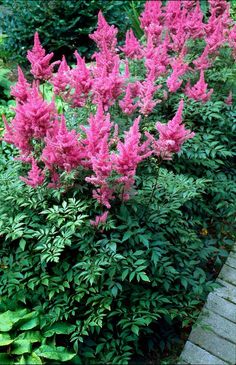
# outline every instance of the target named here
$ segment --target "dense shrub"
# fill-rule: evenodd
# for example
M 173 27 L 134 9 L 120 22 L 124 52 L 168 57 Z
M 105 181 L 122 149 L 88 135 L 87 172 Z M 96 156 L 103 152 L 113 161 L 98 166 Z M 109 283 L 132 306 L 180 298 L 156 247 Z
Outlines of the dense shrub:
M 166 348 L 175 341 L 173 327 L 189 327 L 197 316 L 199 307 L 213 286 L 214 273 L 207 273 L 216 259 L 220 263 L 230 245 L 235 222 L 235 161 L 236 147 L 233 135 L 235 128 L 234 89 L 233 80 L 235 73 L 235 26 L 229 16 L 227 2 L 210 1 L 210 18 L 204 24 L 200 7 L 192 2 L 168 2 L 164 10 L 160 2 L 147 2 L 141 18 L 141 27 L 145 34 L 140 43 L 129 30 L 122 53 L 118 53 L 115 28 L 108 25 L 100 12 L 98 28 L 92 36 L 99 49 L 92 64 L 87 65 L 76 52 L 77 66 L 71 69 L 63 58 L 57 72 L 53 74 L 52 54 L 46 55 L 36 32 L 33 49 L 27 55 L 35 81 L 30 85 L 19 68 L 19 80 L 11 91 L 17 102 L 14 119 L 6 127 L 5 140 L 13 145 L 13 153 L 19 153 L 18 161 L 9 160 L 0 173 L 1 186 L 0 229 L 2 257 L 0 283 L 1 295 L 8 308 L 9 299 L 20 308 L 27 308 L 38 313 L 41 318 L 39 328 L 43 333 L 51 325 L 67 322 L 72 332 L 50 332 L 56 334 L 56 345 L 73 349 L 77 363 L 93 364 L 100 363 L 126 364 L 135 356 Z M 44 359 L 46 354 L 36 353 Z M 26 357 L 29 349 L 21 354 Z
M 25 57 L 27 50 L 31 45 L 32 38 L 36 30 L 40 33 L 45 48 L 54 52 L 57 59 L 62 57 L 63 54 L 70 58 L 76 48 L 83 56 L 90 57 L 94 50 L 94 43 L 90 40 L 88 36 L 96 26 L 96 16 L 101 8 L 108 21 L 119 26 L 121 38 L 123 36 L 129 23 L 129 20 L 125 13 L 124 4 L 129 8 L 129 2 L 119 1 L 114 1 L 92 0 L 87 1 L 83 0 L 51 0 L 47 1 L 31 0 L 3 0 L 4 11 L 0 19 L 3 32 L 8 35 L 4 42 L 3 49 L 10 52 L 11 58 L 19 62 L 25 62 Z

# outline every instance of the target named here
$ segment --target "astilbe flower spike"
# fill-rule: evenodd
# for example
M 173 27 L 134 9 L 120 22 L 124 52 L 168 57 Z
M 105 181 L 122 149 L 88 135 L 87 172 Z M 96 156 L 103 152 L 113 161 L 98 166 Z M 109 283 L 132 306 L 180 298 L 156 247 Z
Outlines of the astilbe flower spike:
M 98 18 L 98 25 L 97 29 L 94 33 L 89 35 L 90 38 L 94 41 L 95 41 L 98 47 L 101 51 L 104 50 L 104 46 L 111 50 L 115 50 L 115 49 L 117 42 L 116 36 L 118 31 L 114 26 L 114 25 L 110 26 L 106 21 L 101 11 L 99 11 Z
M 91 162 L 90 159 L 94 156 L 100 151 L 102 142 L 105 137 L 109 137 L 111 130 L 113 124 L 110 121 L 110 115 L 108 114 L 105 115 L 104 113 L 102 104 L 99 104 L 95 115 L 90 115 L 88 122 L 90 126 L 86 127 L 81 126 L 81 129 L 86 133 L 86 137 L 83 141 L 84 146 L 85 145 L 89 166 L 91 166 Z
M 188 97 L 193 99 L 197 101 L 202 101 L 203 103 L 207 102 L 210 98 L 213 92 L 213 89 L 210 89 L 207 93 L 207 88 L 208 84 L 206 82 L 205 84 L 204 76 L 204 72 L 202 69 L 200 73 L 200 78 L 198 82 L 193 86 L 191 87 L 189 81 L 188 84 L 186 86 L 185 93 Z
M 75 68 L 71 70 L 70 76 L 71 75 L 70 85 L 73 90 L 74 88 L 74 92 L 71 96 L 72 102 L 72 106 L 75 107 L 82 107 L 85 103 L 87 99 L 88 93 L 90 92 L 92 84 L 91 72 L 90 71 L 86 66 L 85 61 L 78 53 L 76 50 L 74 54 L 75 55 L 77 62 L 77 64 Z
M 95 220 L 90 220 L 90 224 L 97 227 L 98 226 L 101 224 L 106 222 L 107 220 L 108 215 L 108 211 L 106 211 L 100 215 L 96 216 Z
M 160 100 L 154 100 L 153 98 L 154 94 L 157 90 L 161 88 L 161 85 L 155 86 L 153 80 L 147 79 L 144 82 L 139 84 L 140 86 L 139 94 L 140 100 L 138 104 L 140 108 L 140 113 L 144 115 L 145 116 L 149 115 L 153 110 L 156 105 L 156 104 L 160 102 Z
M 104 205 L 108 209 L 111 207 L 110 200 L 113 199 L 113 193 L 114 191 L 112 187 L 110 187 L 109 181 L 109 177 L 110 177 L 113 169 L 113 165 L 111 157 L 109 150 L 108 136 L 106 134 L 100 142 L 100 147 L 98 152 L 91 157 L 91 162 L 93 174 L 89 177 L 84 178 L 86 181 L 92 184 L 96 187 L 93 191 L 93 196 L 100 204 Z
M 196 59 L 193 62 L 194 65 L 197 70 L 203 70 L 207 69 L 212 65 L 212 61 L 209 58 L 209 46 L 206 46 L 204 49 L 203 53 Z
M 196 3 L 195 7 L 188 12 L 186 18 L 184 26 L 185 31 L 187 32 L 192 39 L 201 38 L 204 36 L 205 32 L 203 20 L 203 13 L 202 13 L 199 0 Z
M 34 45 L 32 50 L 27 52 L 27 58 L 31 64 L 31 72 L 36 79 L 40 79 L 47 80 L 51 78 L 53 70 L 54 65 L 55 65 L 61 62 L 60 61 L 56 61 L 51 64 L 50 63 L 50 62 L 54 55 L 53 53 L 46 55 L 46 51 L 45 50 L 42 46 L 40 42 L 38 32 L 36 32 L 34 36 Z
M 233 97 L 232 90 L 228 93 L 230 94 L 225 98 L 225 104 L 230 105 L 232 105 L 233 101 Z
M 28 172 L 28 176 L 27 178 L 20 176 L 20 179 L 28 185 L 29 185 L 34 188 L 35 188 L 43 184 L 45 177 L 44 172 L 39 168 L 35 159 L 33 158 L 31 158 L 31 162 L 32 166 L 30 171 Z
M 79 136 L 74 130 L 68 131 L 66 124 L 65 118 L 63 115 L 60 117 L 60 121 L 56 120 L 52 129 L 47 134 L 45 141 L 46 144 L 42 152 L 41 158 L 49 170 L 54 171 L 56 167 L 68 172 L 76 168 L 80 165 L 83 165 L 83 161 L 86 156 L 82 143 L 79 142 Z
M 69 85 L 71 77 L 70 74 L 70 68 L 67 63 L 64 55 L 63 54 L 62 60 L 58 69 L 57 73 L 52 77 L 51 82 L 54 87 L 54 92 L 57 96 L 58 94 L 63 96 L 63 94 L 66 90 L 67 85 Z
M 193 138 L 195 134 L 189 130 L 186 130 L 184 125 L 182 123 L 182 115 L 184 104 L 183 100 L 181 100 L 177 111 L 173 119 L 168 122 L 167 124 L 163 124 L 157 121 L 156 127 L 159 134 L 159 139 L 155 140 L 153 136 L 146 132 L 146 135 L 152 143 L 152 147 L 155 155 L 164 159 L 171 159 L 173 153 L 179 152 L 183 143 L 187 140 Z
M 124 113 L 128 115 L 132 114 L 137 108 L 138 107 L 138 103 L 134 104 L 134 101 L 132 97 L 132 87 L 130 83 L 127 86 L 124 98 L 123 99 L 119 101 L 119 105 Z
M 96 105 L 102 103 L 104 110 L 108 110 L 110 106 L 114 104 L 114 103 L 118 97 L 122 92 L 122 88 L 124 84 L 124 77 L 120 75 L 119 68 L 119 60 L 117 57 L 114 61 L 114 65 L 112 70 L 109 74 L 107 71 L 106 66 L 100 70 L 101 74 L 96 76 L 93 81 L 92 86 L 93 101 Z
M 141 46 L 139 42 L 135 36 L 132 30 L 128 30 L 126 34 L 126 39 L 125 44 L 122 48 L 121 46 L 120 48 L 128 58 L 133 59 L 138 59 L 142 58 L 142 51 Z
M 11 123 L 11 127 L 7 128 L 7 133 L 5 138 L 12 141 L 12 143 L 24 153 L 31 153 L 32 147 L 30 143 L 32 138 L 39 139 L 43 139 L 52 125 L 52 121 L 56 113 L 55 105 L 53 101 L 49 104 L 43 100 L 42 96 L 39 92 L 38 85 L 34 83 L 31 91 L 28 97 L 26 102 L 22 104 L 18 103 L 15 109 L 16 114 L 14 118 Z
M 236 60 L 236 23 L 230 31 L 228 36 L 228 40 L 229 44 L 232 49 L 232 54 L 235 60 Z
M 18 66 L 18 79 L 17 83 L 13 86 L 11 88 L 11 95 L 16 98 L 16 101 L 20 103 L 23 103 L 27 101 L 30 91 L 30 85 L 27 81 L 23 73 L 22 69 Z
M 178 58 L 176 58 L 172 59 L 171 66 L 173 71 L 169 77 L 168 78 L 166 83 L 167 83 L 168 90 L 171 92 L 175 92 L 179 89 L 182 84 L 183 80 L 179 78 L 182 77 L 184 75 L 189 68 L 189 66 L 185 63 L 184 62 L 185 48 L 183 48 Z
M 146 1 L 144 10 L 139 19 L 140 19 L 140 24 L 141 28 L 145 31 L 146 35 L 150 34 L 152 37 L 154 41 L 158 41 L 160 36 L 162 32 L 163 14 L 162 15 L 161 2 L 159 1 Z
M 122 198 L 125 200 L 129 199 L 129 193 L 130 189 L 134 183 L 134 179 L 136 172 L 137 167 L 140 162 L 144 159 L 151 155 L 152 152 L 149 149 L 149 141 L 142 143 L 140 142 L 141 134 L 139 131 L 139 127 L 140 117 L 137 117 L 134 121 L 129 131 L 125 133 L 124 142 L 119 141 L 117 146 L 118 154 L 113 154 L 114 167 L 115 171 L 122 176 L 116 180 L 123 185 L 123 191 Z

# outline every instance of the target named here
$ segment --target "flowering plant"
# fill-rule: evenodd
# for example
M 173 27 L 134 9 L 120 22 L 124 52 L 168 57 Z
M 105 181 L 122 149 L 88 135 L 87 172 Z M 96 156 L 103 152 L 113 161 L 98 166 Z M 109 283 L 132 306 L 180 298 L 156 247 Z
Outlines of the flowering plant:
M 31 64 L 31 72 L 34 77 L 32 85 L 27 82 L 19 66 L 18 71 L 18 82 L 12 89 L 12 95 L 16 100 L 15 116 L 9 125 L 5 120 L 6 130 L 4 140 L 18 147 L 21 161 L 31 166 L 27 177 L 20 177 L 23 181 L 34 188 L 47 182 L 49 187 L 57 187 L 63 184 L 61 177 L 63 171 L 68 172 L 75 171 L 75 181 L 83 170 L 84 181 L 92 186 L 92 194 L 102 207 L 110 210 L 113 200 L 118 197 L 122 200 L 128 200 L 134 185 L 138 165 L 151 156 L 156 156 L 158 160 L 171 159 L 173 154 L 179 152 L 184 142 L 194 137 L 194 133 L 187 129 L 182 123 L 184 104 L 183 97 L 179 102 L 179 107 L 175 116 L 166 125 L 157 121 L 155 134 L 143 131 L 142 123 L 161 103 L 165 103 L 169 95 L 181 89 L 185 99 L 189 98 L 205 103 L 214 95 L 213 88 L 209 89 L 205 81 L 204 74 L 214 61 L 221 47 L 227 43 L 232 49 L 232 56 L 235 57 L 235 28 L 229 14 L 229 4 L 225 1 L 211 0 L 210 5 L 210 16 L 207 23 L 204 23 L 199 1 L 168 1 L 164 8 L 160 2 L 147 1 L 140 20 L 145 36 L 141 42 L 137 40 L 131 29 L 127 32 L 125 45 L 118 50 L 116 37 L 118 30 L 107 23 L 101 11 L 99 12 L 97 30 L 89 36 L 97 43 L 98 50 L 93 56 L 94 61 L 89 67 L 75 50 L 76 66 L 71 68 L 63 57 L 62 61 L 51 62 L 54 53 L 47 54 L 40 42 L 38 32 L 35 33 L 33 50 L 29 51 L 27 57 Z M 59 97 L 71 108 L 95 109 L 95 113 L 81 123 L 76 130 L 70 130 L 65 116 L 57 110 L 56 101 Z M 192 60 L 188 61 L 189 43 L 193 40 L 203 40 L 205 44 L 201 56 Z M 40 89 L 41 82 L 52 84 L 53 94 L 51 102 L 45 101 Z M 144 66 L 144 74 L 138 76 L 131 73 L 135 62 Z M 125 129 L 113 118 L 115 109 L 125 122 Z M 93 224 L 107 219 L 107 212 L 103 211 L 100 219 L 96 218 Z M 200 77 L 196 84 L 191 86 L 190 81 L 191 75 Z M 60 64 L 56 73 L 53 67 Z

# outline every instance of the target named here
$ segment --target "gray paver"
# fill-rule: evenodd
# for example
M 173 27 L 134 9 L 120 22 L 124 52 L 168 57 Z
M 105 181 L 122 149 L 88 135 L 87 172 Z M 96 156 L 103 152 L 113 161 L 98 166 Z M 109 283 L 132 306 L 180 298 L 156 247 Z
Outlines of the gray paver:
M 226 263 L 227 265 L 235 269 L 236 269 L 236 256 L 235 258 L 231 255 L 230 255 L 227 260 Z
M 217 281 L 222 287 L 214 290 L 214 293 L 223 298 L 231 302 L 236 304 L 236 288 L 232 285 L 220 279 L 217 279 Z
M 199 317 L 198 324 L 201 326 L 206 327 L 204 326 L 210 327 L 208 328 L 219 336 L 224 338 L 227 340 L 236 344 L 236 327 L 234 323 L 222 317 L 217 314 L 210 311 L 205 308 L 202 311 L 201 315 Z
M 235 244 L 216 281 L 221 286 L 208 295 L 207 301 L 198 319 L 196 324 L 193 328 L 180 357 L 178 364 L 183 365 L 189 364 L 192 365 L 210 364 L 214 365 L 225 364 L 236 365 L 236 244 Z
M 225 264 L 222 269 L 219 275 L 219 278 L 236 286 L 236 269 L 234 269 L 229 266 Z
M 194 344 L 189 341 L 187 341 L 184 348 L 179 361 L 179 364 L 181 364 L 181 360 L 185 361 L 189 364 L 200 365 L 200 364 L 207 365 L 209 364 L 214 365 L 224 365 L 228 364 L 224 361 L 211 354 Z
M 222 338 L 211 332 L 210 332 L 198 327 L 198 328 L 192 330 L 192 331 L 189 338 L 190 341 L 195 344 L 214 355 L 227 362 L 230 364 L 234 365 L 236 362 L 236 344 L 234 344 Z
M 206 308 L 220 315 L 221 316 L 226 318 L 231 321 L 236 323 L 236 305 L 220 297 L 213 293 L 208 294 L 208 299 L 206 304 Z

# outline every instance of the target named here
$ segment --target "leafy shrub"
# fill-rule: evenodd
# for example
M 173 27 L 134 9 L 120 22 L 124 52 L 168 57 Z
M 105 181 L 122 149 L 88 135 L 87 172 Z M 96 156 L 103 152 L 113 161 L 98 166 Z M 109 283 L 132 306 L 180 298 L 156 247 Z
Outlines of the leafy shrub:
M 10 70 L 7 68 L 0 65 L 0 97 L 1 103 L 4 103 L 4 101 L 9 99 L 10 97 L 10 87 L 12 84 L 12 83 L 9 79 L 9 74 Z
M 232 137 L 235 129 L 231 120 L 235 115 L 233 103 L 235 92 L 232 80 L 235 73 L 235 44 L 234 37 L 235 27 L 228 15 L 226 2 L 219 8 L 215 2 L 211 2 L 211 16 L 204 25 L 200 7 L 184 10 L 175 2 L 168 2 L 164 14 L 160 2 L 148 2 L 141 17 L 141 25 L 144 35 L 140 43 L 129 30 L 123 49 L 125 56 L 117 53 L 116 29 L 108 25 L 100 12 L 98 30 L 90 37 L 97 43 L 99 50 L 95 55 L 95 62 L 87 65 L 77 53 L 77 66 L 71 69 L 63 58 L 57 72 L 53 74 L 52 54 L 46 55 L 36 32 L 34 46 L 27 56 L 36 82 L 30 86 L 19 68 L 19 79 L 11 93 L 17 100 L 16 116 L 6 127 L 5 139 L 19 149 L 20 162 L 10 161 L 0 174 L 1 185 L 0 194 L 3 204 L 0 209 L 0 235 L 2 240 L 1 295 L 40 313 L 46 327 L 67 321 L 74 329 L 60 340 L 58 345 L 73 349 L 82 363 L 89 364 L 101 363 L 126 364 L 137 355 L 149 354 L 157 348 L 166 349 L 171 345 L 174 326 L 189 327 L 198 314 L 200 305 L 213 286 L 214 273 L 208 272 L 216 259 L 220 263 L 230 246 L 235 214 L 235 143 Z M 182 124 L 182 117 L 194 134 Z M 190 27 L 192 21 L 197 20 L 197 27 Z M 222 27 L 213 28 L 216 20 Z M 170 120 L 167 124 L 155 121 Z M 169 38 L 164 34 L 167 27 Z
M 3 5 L 5 9 L 1 21 L 3 32 L 8 35 L 4 43 L 4 49 L 10 52 L 12 58 L 20 63 L 25 62 L 26 51 L 30 48 L 32 37 L 37 29 L 42 37 L 44 46 L 49 49 L 54 51 L 56 59 L 61 58 L 64 53 L 67 57 L 71 57 L 74 50 L 76 49 L 83 55 L 90 57 L 94 50 L 93 42 L 89 39 L 88 35 L 92 32 L 96 25 L 96 16 L 101 8 L 109 21 L 113 24 L 118 25 L 122 36 L 125 32 L 129 20 L 126 16 L 123 7 L 125 1 L 119 1 L 111 2 L 99 0 L 80 1 L 62 0 L 39 1 L 35 0 L 4 0 Z
M 44 313 L 44 320 L 47 325 L 67 321 L 74 325 L 73 330 L 60 345 L 65 346 L 69 339 L 78 353 L 82 363 L 127 363 L 136 348 L 140 355 L 146 349 L 141 347 L 144 339 L 152 352 L 160 341 L 166 346 L 165 340 L 155 335 L 159 328 L 161 319 L 170 324 L 181 323 L 185 326 L 189 326 L 198 314 L 196 307 L 213 287 L 211 277 L 207 277 L 203 267 L 216 252 L 214 245 L 206 245 L 200 240 L 195 228 L 196 222 L 187 207 L 189 203 L 199 199 L 206 183 L 203 179 L 194 180 L 183 175 L 175 175 L 162 168 L 160 172 L 155 198 L 148 207 L 149 214 L 143 216 L 143 210 L 150 198 L 150 194 L 156 179 L 146 171 L 138 182 L 139 193 L 137 197 L 128 204 L 115 207 L 102 232 L 94 230 L 85 216 L 93 216 L 94 205 L 91 200 L 81 200 L 81 191 L 59 191 L 50 191 L 41 187 L 37 193 L 12 176 L 8 179 L 8 173 L 2 174 L 1 200 L 7 203 L 1 209 L 1 219 L 0 234 L 5 237 L 2 247 L 1 286 L 1 296 L 6 296 Z

